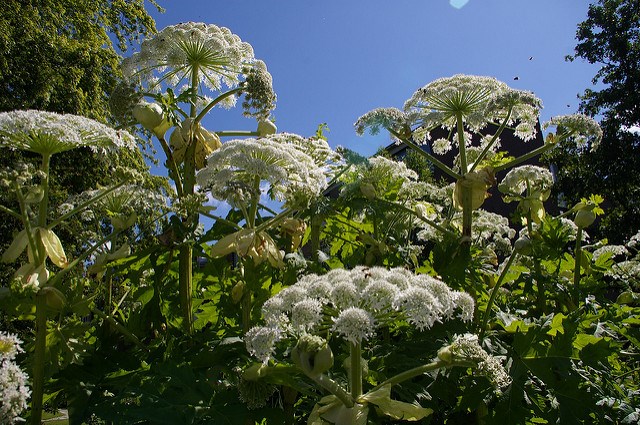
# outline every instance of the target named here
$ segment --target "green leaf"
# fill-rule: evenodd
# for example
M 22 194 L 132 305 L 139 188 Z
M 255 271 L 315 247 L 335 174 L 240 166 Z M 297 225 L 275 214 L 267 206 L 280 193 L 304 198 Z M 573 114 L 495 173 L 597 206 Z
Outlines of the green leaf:
M 382 413 L 396 420 L 417 421 L 433 413 L 433 409 L 423 408 L 421 406 L 391 399 L 391 385 L 385 385 L 374 391 L 363 395 L 360 400 L 376 405 Z

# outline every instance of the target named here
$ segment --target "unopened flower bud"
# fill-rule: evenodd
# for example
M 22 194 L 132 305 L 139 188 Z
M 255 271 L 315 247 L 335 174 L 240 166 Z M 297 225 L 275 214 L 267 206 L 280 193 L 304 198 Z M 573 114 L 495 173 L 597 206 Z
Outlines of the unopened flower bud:
M 360 190 L 363 195 L 369 200 L 372 200 L 376 198 L 376 190 L 372 183 L 365 183 L 360 186 Z
M 41 292 L 44 296 L 47 307 L 54 311 L 61 311 L 66 303 L 66 298 L 62 292 L 55 288 L 51 286 L 47 286 L 40 289 Z
M 259 137 L 264 137 L 269 135 L 276 134 L 277 130 L 276 126 L 273 122 L 268 119 L 265 119 L 258 122 L 257 132 Z
M 532 245 L 531 241 L 528 237 L 524 236 L 516 240 L 515 244 L 514 242 L 514 247 L 515 251 L 522 255 L 530 255 L 532 251 Z
M 237 304 L 242 298 L 244 294 L 245 283 L 243 281 L 239 281 L 232 289 L 231 294 L 232 301 Z
M 319 375 L 329 370 L 333 365 L 334 360 L 331 348 L 328 346 L 327 341 L 320 337 L 306 334 L 301 337 L 291 353 L 292 361 L 306 374 L 311 377 Z
M 132 112 L 135 119 L 146 129 L 151 131 L 162 124 L 163 120 L 163 111 L 159 104 L 142 101 L 135 105 Z
M 445 362 L 449 364 L 450 363 L 452 363 L 453 359 L 453 355 L 452 350 L 450 345 L 442 347 L 438 351 L 437 356 L 440 360 Z
M 576 213 L 576 215 L 574 219 L 574 223 L 580 228 L 585 228 L 589 226 L 594 222 L 596 217 L 595 213 L 592 210 L 582 209 Z

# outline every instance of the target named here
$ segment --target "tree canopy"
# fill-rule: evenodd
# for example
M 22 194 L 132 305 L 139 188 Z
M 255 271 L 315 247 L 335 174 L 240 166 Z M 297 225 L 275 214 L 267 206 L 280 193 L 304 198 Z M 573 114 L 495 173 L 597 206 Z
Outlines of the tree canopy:
M 606 214 L 594 236 L 607 237 L 610 241 L 619 243 L 631 236 L 640 228 L 640 206 L 638 202 L 640 191 L 640 176 L 636 171 L 640 166 L 640 135 L 637 130 L 640 119 L 640 0 L 600 0 L 589 7 L 587 19 L 578 26 L 576 35 L 577 43 L 574 53 L 568 60 L 582 59 L 602 66 L 593 78 L 594 88 L 588 88 L 581 96 L 580 111 L 600 119 L 604 135 L 598 150 L 580 149 L 565 143 L 546 156 L 546 160 L 558 166 L 556 191 L 570 206 L 581 198 L 593 193 L 601 194 L 606 200 Z

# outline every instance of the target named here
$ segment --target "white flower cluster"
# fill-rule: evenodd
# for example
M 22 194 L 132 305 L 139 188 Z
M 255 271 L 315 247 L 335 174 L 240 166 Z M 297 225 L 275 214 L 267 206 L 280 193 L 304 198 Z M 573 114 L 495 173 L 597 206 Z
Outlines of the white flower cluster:
M 592 151 L 598 148 L 603 136 L 602 130 L 597 122 L 588 116 L 581 114 L 573 114 L 554 117 L 543 125 L 543 128 L 554 127 L 568 136 L 573 137 L 578 147 L 582 148 L 590 146 Z
M 284 289 L 265 303 L 261 309 L 266 325 L 254 328 L 245 335 L 245 341 L 249 352 L 264 362 L 268 362 L 275 351 L 275 342 L 287 337 L 296 337 L 308 333 L 330 333 L 352 343 L 359 343 L 374 336 L 378 327 L 400 320 L 406 321 L 420 330 L 428 329 L 438 322 L 456 317 L 469 322 L 473 316 L 475 303 L 472 297 L 466 293 L 452 290 L 442 281 L 427 275 L 415 275 L 408 270 L 397 268 L 389 270 L 381 267 L 358 267 L 352 270 L 335 269 L 321 276 L 315 274 L 304 276 L 294 285 Z
M 403 112 L 396 108 L 377 108 L 359 117 L 354 126 L 357 134 L 362 135 L 367 127 L 372 135 L 378 134 L 381 128 L 392 129 L 396 131 L 400 130 L 407 123 L 407 116 Z
M 630 254 L 630 253 L 626 247 L 622 245 L 606 245 L 597 249 L 593 252 L 592 257 L 593 261 L 597 261 L 599 257 L 605 254 L 610 253 L 610 259 L 619 256 L 626 256 Z
M 479 345 L 478 336 L 471 334 L 465 334 L 463 335 L 457 335 L 452 343 L 449 347 L 451 353 L 456 360 L 470 361 L 477 364 L 477 370 L 484 375 L 499 389 L 505 388 L 511 383 L 511 379 L 498 359 L 488 353 Z
M 497 214 L 480 209 L 473 212 L 472 233 L 474 236 L 474 243 L 482 247 L 490 247 L 496 251 L 508 255 L 511 251 L 511 241 L 516 235 L 516 231 L 510 227 L 508 218 Z
M 320 195 L 327 185 L 327 164 L 321 163 L 322 159 L 332 157 L 331 150 L 325 140 L 315 139 L 308 139 L 292 134 L 283 133 L 257 139 L 230 140 L 208 157 L 207 166 L 198 172 L 197 183 L 202 187 L 209 190 L 214 198 L 226 201 L 233 206 L 244 207 L 248 206 L 251 200 L 260 196 L 260 183 L 267 183 L 269 195 L 274 199 L 285 202 L 287 207 L 307 205 L 310 200 Z
M 135 211 L 140 214 L 161 210 L 167 207 L 166 197 L 157 191 L 134 185 L 126 185 L 118 188 L 100 199 L 98 202 L 91 205 L 91 209 L 95 211 L 98 209 L 103 210 L 111 216 Z M 72 197 L 59 207 L 60 213 L 63 213 L 62 209 L 66 209 L 84 203 L 101 194 L 105 190 L 99 189 L 97 190 L 88 190 Z
M 133 149 L 137 146 L 134 137 L 126 131 L 115 130 L 94 120 L 85 117 L 69 114 L 61 114 L 35 110 L 17 111 L 0 113 L 0 147 L 25 150 L 45 155 L 51 155 L 80 147 L 87 147 L 94 151 L 103 151 L 120 148 L 126 148 Z
M 416 123 L 426 130 L 439 126 L 449 129 L 454 128 L 457 124 L 456 114 L 461 113 L 465 126 L 474 132 L 478 132 L 489 124 L 499 123 L 506 119 L 509 126 L 516 126 L 516 136 L 525 141 L 534 138 L 539 111 L 542 106 L 540 100 L 531 93 L 510 88 L 504 83 L 490 77 L 457 74 L 452 77 L 438 79 L 417 90 L 404 105 L 404 112 L 416 116 Z
M 22 352 L 21 341 L 14 335 L 0 331 L 0 424 L 12 424 L 20 420 L 19 415 L 28 407 L 27 401 L 30 396 L 30 391 L 27 385 L 28 377 L 18 366 L 14 361 L 16 355 Z
M 213 91 L 220 91 L 223 85 L 231 88 L 237 86 L 244 65 L 254 62 L 254 51 L 249 43 L 244 42 L 227 28 L 210 24 L 187 22 L 166 27 L 154 36 L 144 41 L 141 46 L 141 51 L 124 60 L 122 65 L 124 75 L 133 82 L 146 83 L 149 89 L 157 88 L 164 81 L 176 88 L 185 80 L 190 83 L 193 71 L 197 69 L 198 81 Z M 154 71 L 160 72 L 160 77 L 154 76 Z
M 346 197 L 364 195 L 369 198 L 379 197 L 384 198 L 391 196 L 397 200 L 416 200 L 426 195 L 429 189 L 426 183 L 418 181 L 418 176 L 416 172 L 408 168 L 403 162 L 397 161 L 380 156 L 368 158 L 368 165 L 357 166 L 352 172 L 344 174 L 341 179 L 345 185 L 342 189 L 341 196 Z
M 528 190 L 532 193 L 543 193 L 549 191 L 553 185 L 553 176 L 550 171 L 546 168 L 530 165 L 516 167 L 509 171 L 502 181 L 498 186 L 500 191 L 511 196 L 506 196 L 505 199 L 515 196 L 523 195 Z

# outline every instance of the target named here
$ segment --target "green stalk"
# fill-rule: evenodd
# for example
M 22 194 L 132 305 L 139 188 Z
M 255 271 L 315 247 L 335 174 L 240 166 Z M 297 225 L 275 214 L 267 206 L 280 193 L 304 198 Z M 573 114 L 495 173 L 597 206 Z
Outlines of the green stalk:
M 351 395 L 339 384 L 327 376 L 328 375 L 321 374 L 316 376 L 311 376 L 312 379 L 322 387 L 338 398 L 345 406 L 345 407 L 350 408 L 354 406 L 354 398 L 352 394 Z
M 579 306 L 579 300 L 580 290 L 579 286 L 581 277 L 581 262 L 582 254 L 581 243 L 583 231 L 583 227 L 578 227 L 576 236 L 575 253 L 574 251 L 575 259 L 575 263 L 573 280 L 574 292 L 574 296 L 575 304 Z
M 478 157 L 469 171 L 469 172 L 473 172 L 479 164 L 483 161 L 487 154 L 490 149 L 501 134 L 505 128 L 508 121 L 511 115 L 513 107 L 510 107 L 507 115 L 499 127 L 497 131 Z
M 388 129 L 389 132 L 404 143 L 411 148 L 417 153 L 425 158 L 432 163 L 446 174 L 456 180 L 462 177 L 461 175 L 455 172 L 449 167 L 411 141 L 393 130 L 394 129 Z
M 507 169 L 526 161 L 531 158 L 540 155 L 556 146 L 557 143 L 554 144 L 548 143 L 544 145 L 531 151 L 530 152 L 512 160 L 509 162 L 498 166 L 494 168 L 494 172 L 497 173 L 500 171 Z
M 34 355 L 33 370 L 33 381 L 31 407 L 31 425 L 40 425 L 42 420 L 45 372 L 46 336 L 47 336 L 46 295 L 43 291 L 39 291 L 36 296 L 36 329 Z
M 22 216 L 16 212 L 11 209 L 6 207 L 2 205 L 0 205 L 0 211 L 8 214 L 17 219 L 22 221 Z
M 457 125 L 457 130 L 458 142 L 460 158 L 460 166 L 461 172 L 464 176 L 468 172 L 467 165 L 466 150 L 466 146 L 464 138 L 464 125 L 461 111 L 456 113 Z
M 51 156 L 47 154 L 42 156 L 41 170 L 45 176 L 41 184 L 43 191 L 43 198 L 39 205 L 38 221 L 38 225 L 43 228 L 46 228 L 48 209 L 49 178 L 50 160 Z
M 74 208 L 69 212 L 59 217 L 51 222 L 48 227 L 52 229 L 60 224 L 70 217 L 108 195 L 126 184 L 126 181 L 123 181 L 103 191 L 94 197 L 80 204 Z
M 350 380 L 351 398 L 356 401 L 362 394 L 363 386 L 362 380 L 361 347 L 361 343 L 350 343 L 350 374 L 349 378 Z
M 517 251 L 513 250 L 508 260 L 491 292 L 490 298 L 487 304 L 486 308 L 480 327 L 479 340 L 482 341 L 486 330 L 489 319 L 490 314 L 498 291 L 502 285 L 502 283 L 506 275 L 517 255 Z
M 182 314 L 182 326 L 185 332 L 189 334 L 192 332 L 192 302 L 193 280 L 193 246 L 189 243 L 185 243 L 180 246 L 179 255 L 179 295 Z M 195 184 L 195 152 L 196 144 L 193 135 L 190 139 L 185 154 L 184 179 L 183 196 L 193 195 Z M 196 89 L 198 82 L 198 67 L 194 66 L 192 70 L 191 81 L 191 88 Z M 190 107 L 190 117 L 195 119 L 197 112 L 196 106 L 193 102 Z M 198 215 L 190 214 L 185 219 L 190 225 L 192 220 L 198 220 Z
M 40 259 L 43 254 L 39 248 L 39 244 L 37 244 L 34 238 L 33 230 L 29 216 L 26 203 L 22 194 L 21 190 L 15 182 L 14 187 L 16 196 L 18 201 L 21 213 L 21 220 L 23 223 L 27 235 L 29 246 L 34 257 L 35 263 L 39 263 L 42 261 Z
M 179 198 L 183 196 L 183 186 L 182 179 L 180 175 L 178 167 L 176 163 L 169 145 L 163 136 L 158 138 L 167 158 L 167 162 L 171 171 L 173 171 L 174 176 L 174 180 L 176 184 L 176 191 Z
M 381 388 L 385 386 L 392 386 L 398 384 L 407 380 L 423 374 L 430 371 L 446 367 L 462 365 L 457 363 L 451 364 L 441 360 L 438 360 L 431 363 L 423 365 L 417 367 L 400 373 L 386 380 L 370 390 L 369 393 L 372 393 Z
M 208 112 L 220 102 L 228 97 L 240 92 L 243 91 L 243 87 L 239 87 L 228 91 L 220 95 L 211 101 L 195 118 L 194 123 L 197 124 L 201 121 Z M 192 87 L 195 87 L 197 80 L 192 80 Z M 198 69 L 194 68 L 194 75 L 198 76 L 197 75 L 197 70 Z M 193 117 L 193 112 L 191 112 L 191 116 Z
M 472 199 L 473 197 L 472 186 L 465 184 L 461 184 L 462 196 L 462 205 L 463 219 L 462 223 L 463 227 L 462 232 L 463 239 L 469 238 L 462 241 L 466 244 L 470 245 L 471 241 L 472 233 L 472 215 L 473 211 L 472 206 Z
M 258 132 L 254 131 L 242 131 L 238 130 L 240 131 L 216 131 L 215 133 L 220 137 L 241 137 L 258 136 L 259 134 Z

